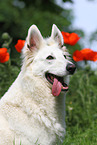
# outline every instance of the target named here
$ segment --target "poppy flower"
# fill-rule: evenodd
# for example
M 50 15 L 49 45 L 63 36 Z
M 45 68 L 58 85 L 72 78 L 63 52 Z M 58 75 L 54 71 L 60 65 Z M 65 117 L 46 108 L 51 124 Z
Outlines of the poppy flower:
M 8 51 L 7 53 L 7 48 L 0 48 L 0 63 L 4 63 L 9 60 L 9 56 L 10 58 Z
M 20 54 L 23 47 L 24 47 L 25 41 L 26 40 L 22 40 L 20 38 L 15 46 L 16 49 Z
M 72 45 L 72 46 L 76 44 L 80 38 L 76 33 L 72 33 L 64 32 L 62 30 L 62 34 L 64 39 L 64 43 L 67 44 Z
M 74 61 L 80 61 L 84 60 L 97 61 L 97 52 L 94 51 L 88 48 L 83 48 L 85 49 L 79 50 L 81 51 L 77 50 L 73 53 L 73 57 Z

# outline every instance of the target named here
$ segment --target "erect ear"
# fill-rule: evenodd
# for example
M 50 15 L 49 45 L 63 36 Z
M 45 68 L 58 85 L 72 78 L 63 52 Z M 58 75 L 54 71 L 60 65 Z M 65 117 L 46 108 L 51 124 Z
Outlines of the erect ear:
M 28 35 L 26 41 L 27 39 L 27 44 L 28 48 L 32 51 L 36 49 L 40 49 L 39 48 L 42 42 L 43 38 L 39 30 L 36 25 L 32 25 L 29 29 L 28 31 Z
M 52 29 L 51 37 L 57 42 L 58 42 L 58 43 L 61 47 L 64 43 L 63 37 L 60 30 L 59 30 L 55 24 L 53 24 Z

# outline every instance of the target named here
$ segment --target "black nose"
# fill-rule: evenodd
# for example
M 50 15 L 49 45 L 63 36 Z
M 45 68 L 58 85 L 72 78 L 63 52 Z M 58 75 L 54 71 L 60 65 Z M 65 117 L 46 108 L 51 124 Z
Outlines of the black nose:
M 67 64 L 66 70 L 70 73 L 68 74 L 73 74 L 75 71 L 76 70 L 76 66 L 73 64 Z

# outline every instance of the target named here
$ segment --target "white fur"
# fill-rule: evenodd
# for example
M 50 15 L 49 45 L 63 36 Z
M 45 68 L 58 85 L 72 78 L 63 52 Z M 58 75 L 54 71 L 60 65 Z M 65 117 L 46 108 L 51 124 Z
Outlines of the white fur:
M 46 80 L 45 75 L 47 71 L 56 75 L 60 76 L 64 76 L 66 82 L 68 72 L 66 70 L 66 65 L 71 62 L 67 59 L 65 59 L 63 55 L 68 55 L 66 48 L 64 49 L 61 48 L 61 45 L 63 45 L 63 38 L 61 33 L 57 26 L 53 24 L 52 30 L 51 37 L 44 40 L 40 32 L 36 26 L 32 25 L 29 30 L 25 45 L 22 52 L 23 62 L 22 68 L 20 73 L 15 81 L 9 89 L 5 94 L 0 101 L 0 145 L 12 145 L 14 141 L 16 145 L 23 145 L 51 145 L 60 144 L 64 138 L 65 132 L 65 95 L 61 93 L 60 95 L 56 97 L 52 95 L 52 90 L 51 92 L 52 85 Z M 53 60 L 47 60 L 46 57 L 52 55 L 56 58 Z M 29 48 L 26 46 L 29 45 Z

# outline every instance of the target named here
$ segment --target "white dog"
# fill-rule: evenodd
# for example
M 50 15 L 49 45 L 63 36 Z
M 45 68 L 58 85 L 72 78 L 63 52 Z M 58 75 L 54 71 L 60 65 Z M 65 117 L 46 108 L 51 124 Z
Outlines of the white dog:
M 73 74 L 75 70 L 75 66 L 70 60 L 68 55 L 69 55 L 66 49 L 63 45 L 63 38 L 61 33 L 57 26 L 53 24 L 52 30 L 51 37 L 44 40 L 40 32 L 36 26 L 32 25 L 29 29 L 28 34 L 25 45 L 23 49 L 23 63 L 20 74 L 12 85 L 2 98 L 0 101 L 0 145 L 39 145 L 54 145 L 58 144 L 60 145 L 64 137 L 65 131 L 65 95 L 61 92 L 65 92 L 68 90 L 68 86 L 66 82 L 68 74 Z

